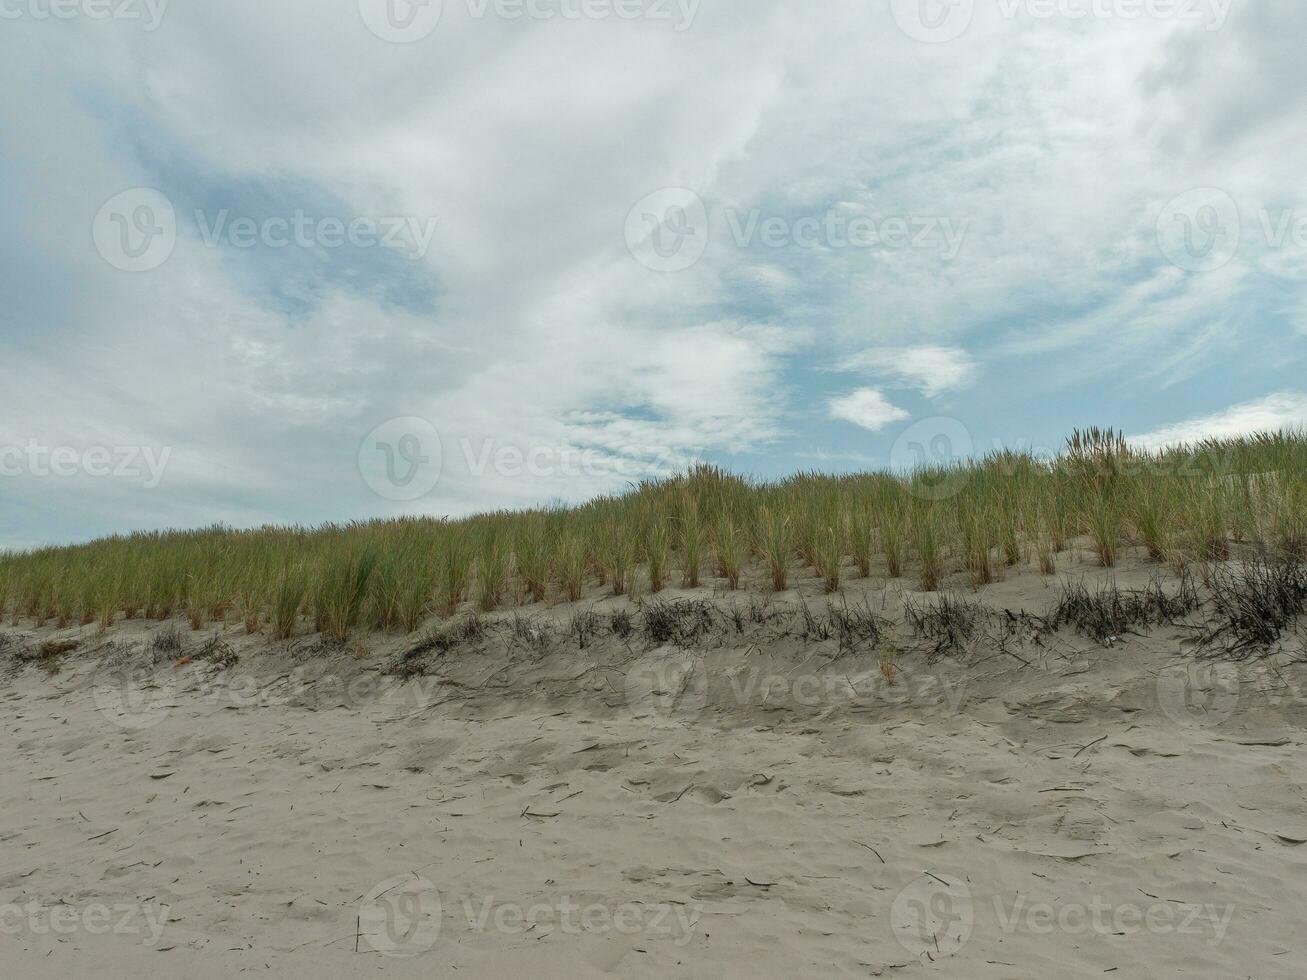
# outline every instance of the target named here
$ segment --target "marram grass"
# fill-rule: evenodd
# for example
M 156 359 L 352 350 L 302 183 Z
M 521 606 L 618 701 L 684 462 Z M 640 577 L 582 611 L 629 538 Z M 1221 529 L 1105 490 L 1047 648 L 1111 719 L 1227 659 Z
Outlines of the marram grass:
M 409 634 L 431 617 L 531 603 L 575 601 L 600 594 L 645 595 L 673 586 L 782 591 L 810 581 L 831 592 L 855 578 L 903 579 L 905 586 L 931 592 L 959 573 L 977 587 L 1002 578 L 1007 568 L 1026 562 L 1051 575 L 1072 543 L 1109 568 L 1128 547 L 1175 568 L 1223 561 L 1237 548 L 1307 560 L 1307 432 L 1280 432 L 1154 452 L 1132 450 L 1114 431 L 1093 429 L 1075 433 L 1055 461 L 1004 451 L 945 470 L 829 476 L 806 473 L 776 482 L 750 481 L 709 466 L 575 508 L 484 514 L 457 521 L 417 518 L 314 528 L 272 527 L 243 531 L 221 528 L 113 537 L 78 546 L 0 554 L 0 617 L 15 623 L 60 627 L 182 617 L 194 629 L 230 622 L 279 640 L 311 631 L 341 641 L 360 629 Z

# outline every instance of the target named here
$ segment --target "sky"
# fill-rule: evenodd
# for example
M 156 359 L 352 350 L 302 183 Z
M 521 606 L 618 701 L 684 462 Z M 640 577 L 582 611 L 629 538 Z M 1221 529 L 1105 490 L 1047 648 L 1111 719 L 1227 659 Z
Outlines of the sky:
M 583 500 L 707 461 L 756 477 L 908 467 L 1007 447 L 1051 454 L 1076 425 L 1114 426 L 1144 446 L 1307 423 L 1307 90 L 1301 65 L 1307 8 L 1300 0 L 480 0 L 225 0 L 220 5 L 140 0 L 0 0 L 0 406 L 0 548 L 22 549 L 153 528 L 345 521 L 410 514 L 451 515 Z

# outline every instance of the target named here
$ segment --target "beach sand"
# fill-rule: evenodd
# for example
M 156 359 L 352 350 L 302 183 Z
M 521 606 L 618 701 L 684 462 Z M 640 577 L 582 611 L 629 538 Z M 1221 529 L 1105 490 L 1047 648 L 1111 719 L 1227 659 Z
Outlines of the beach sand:
M 938 658 L 906 645 L 891 664 L 880 650 L 782 634 L 763 623 L 682 645 L 609 634 L 580 647 L 559 637 L 576 609 L 561 606 L 465 645 L 408 657 L 418 675 L 402 681 L 381 673 L 403 659 L 405 641 L 374 639 L 367 650 L 325 650 L 311 638 L 274 648 L 232 626 L 220 636 L 239 661 L 196 655 L 213 632 L 185 633 L 182 657 L 152 651 L 156 623 L 62 631 L 10 628 L 0 712 L 7 744 L 0 802 L 0 976 L 790 977 L 794 976 L 1095 977 L 1301 977 L 1307 970 L 1307 796 L 1303 750 L 1307 673 L 1292 650 L 1248 663 L 1197 663 L 1188 631 L 1168 626 L 1101 644 L 1067 631 L 1041 637 L 1009 624 L 1002 636 Z M 1056 584 L 1029 573 L 969 595 L 995 610 L 1046 610 Z M 79 636 L 54 673 L 11 657 L 16 644 Z M 853 582 L 844 598 L 899 622 L 898 598 Z M 1151 573 L 1126 567 L 1115 577 L 1138 584 Z

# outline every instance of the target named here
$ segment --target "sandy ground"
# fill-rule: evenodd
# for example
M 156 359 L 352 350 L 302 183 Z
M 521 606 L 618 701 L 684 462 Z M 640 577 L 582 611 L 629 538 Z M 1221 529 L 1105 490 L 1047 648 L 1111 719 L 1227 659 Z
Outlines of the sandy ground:
M 326 653 L 304 644 L 271 651 L 229 629 L 238 664 L 141 662 L 146 626 L 129 623 L 65 656 L 57 674 L 11 665 L 0 682 L 0 719 L 7 745 L 0 797 L 0 976 L 590 976 L 1301 977 L 1307 970 L 1307 805 L 1302 748 L 1307 672 L 1289 653 L 1251 664 L 1196 667 L 1182 632 L 1167 628 L 1105 646 L 1068 634 L 935 660 L 905 651 L 889 683 L 876 654 L 823 641 L 731 639 L 686 649 L 610 639 L 581 651 L 475 646 L 438 657 L 429 675 L 396 682 L 378 674 L 392 651 Z M 1046 602 L 1048 584 L 1035 577 L 987 588 L 983 601 L 997 608 Z

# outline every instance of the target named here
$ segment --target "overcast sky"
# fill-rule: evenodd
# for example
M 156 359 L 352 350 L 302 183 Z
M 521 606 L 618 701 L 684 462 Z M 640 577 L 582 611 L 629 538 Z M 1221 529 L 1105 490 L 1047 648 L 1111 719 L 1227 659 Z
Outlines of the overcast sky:
M 536 0 L 225 0 L 221 3 L 102 0 L 0 0 L 0 282 L 0 547 L 20 548 L 160 526 L 337 521 L 405 513 L 454 514 L 589 497 L 705 459 L 760 476 L 882 467 L 1006 446 L 1051 451 L 1075 425 L 1114 425 L 1146 444 L 1307 422 L 1307 86 L 1301 65 L 1307 8 L 1300 0 Z

